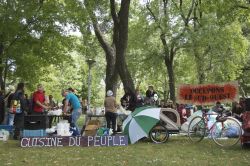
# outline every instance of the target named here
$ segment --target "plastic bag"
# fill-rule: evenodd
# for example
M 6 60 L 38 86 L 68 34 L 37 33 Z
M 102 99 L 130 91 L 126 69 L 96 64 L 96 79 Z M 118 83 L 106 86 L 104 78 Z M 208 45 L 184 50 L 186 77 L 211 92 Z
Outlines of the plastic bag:
M 9 131 L 5 130 L 1 129 L 3 130 L 0 130 L 0 140 L 7 141 L 9 138 Z
M 229 138 L 234 138 L 239 136 L 239 131 L 237 127 L 233 126 L 229 126 L 227 130 L 226 131 L 226 136 Z
M 97 130 L 97 135 L 100 136 L 106 136 L 114 134 L 113 133 L 112 129 L 102 127 Z

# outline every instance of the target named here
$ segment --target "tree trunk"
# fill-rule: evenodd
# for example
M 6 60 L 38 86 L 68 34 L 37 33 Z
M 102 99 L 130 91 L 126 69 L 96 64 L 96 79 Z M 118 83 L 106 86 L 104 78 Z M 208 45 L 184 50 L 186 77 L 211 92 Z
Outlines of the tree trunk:
M 124 56 L 122 52 L 119 56 L 120 52 L 118 52 L 117 59 L 117 66 L 121 80 L 123 84 L 125 92 L 126 91 L 127 91 L 131 92 L 135 94 L 135 88 L 132 77 L 131 76 L 128 70 L 127 63 L 126 65 L 125 54 Z
M 204 62 L 201 57 L 197 49 L 196 41 L 193 40 L 192 42 L 193 44 L 193 49 L 196 65 L 198 81 L 199 84 L 203 84 L 205 81 L 205 75 L 204 66 Z M 198 26 L 196 22 L 197 21 L 199 20 L 197 19 L 201 19 L 202 15 L 202 14 L 200 11 L 199 14 L 197 14 L 198 10 L 198 8 L 201 2 L 200 1 L 197 3 L 195 3 L 193 14 L 194 18 L 195 18 L 193 22 L 193 26 L 194 32 L 197 32 L 198 30 Z
M 117 90 L 118 76 L 118 71 L 116 70 L 115 61 L 115 55 L 106 55 L 106 63 L 107 61 L 106 70 L 106 77 L 105 81 L 106 85 L 106 93 L 108 90 L 112 90 L 114 94 L 115 97 L 116 95 Z
M 121 0 L 120 10 L 117 15 L 116 11 L 116 7 L 115 0 L 110 0 L 110 10 L 114 25 L 113 28 L 113 41 L 112 45 L 108 43 L 104 36 L 100 30 L 93 10 L 89 10 L 96 36 L 101 46 L 105 52 L 106 60 L 107 64 L 106 69 L 106 81 L 105 79 L 106 86 L 106 90 L 112 90 L 116 94 L 118 80 L 118 76 L 120 76 L 122 82 L 125 90 L 129 90 L 131 92 L 135 93 L 135 89 L 133 81 L 128 69 L 125 56 L 126 56 L 127 43 L 128 39 L 128 20 L 129 12 L 130 0 Z M 86 7 L 88 4 L 86 1 Z
M 118 80 L 118 72 L 116 68 L 116 60 L 115 49 L 108 44 L 99 28 L 97 23 L 95 19 L 92 16 L 93 25 L 95 32 L 95 34 L 99 42 L 105 53 L 106 61 L 106 76 L 105 81 L 106 85 L 105 92 L 107 92 L 107 90 L 112 90 L 114 94 L 114 96 L 116 96 Z M 116 35 L 115 32 L 114 35 Z
M 170 57 L 174 57 L 175 53 L 176 52 L 170 51 L 170 53 L 169 53 L 168 52 L 166 56 L 165 54 L 165 64 L 167 68 L 167 71 L 169 79 L 169 86 L 170 98 L 174 103 L 176 102 L 175 91 L 175 79 L 174 75 L 173 62 L 173 58 Z M 169 55 L 169 56 L 167 55 L 170 54 Z
M 129 12 L 130 0 L 122 0 L 121 5 L 120 12 L 119 10 L 118 18 L 119 22 L 114 24 L 116 26 L 118 26 L 118 30 L 119 36 L 118 34 L 118 39 L 115 43 L 116 49 L 116 66 L 118 70 L 119 74 L 125 90 L 127 90 L 135 94 L 135 87 L 126 62 L 126 53 L 128 38 L 128 22 Z
M 4 61 L 3 54 L 4 50 L 4 46 L 1 42 L 0 47 L 0 84 L 1 90 L 4 90 L 5 88 L 4 79 L 3 81 L 4 69 L 4 64 L 3 59 Z
M 197 67 L 198 82 L 200 84 L 206 83 L 205 82 L 205 77 L 203 62 L 202 62 L 197 59 L 196 61 Z
M 5 90 L 6 84 L 7 76 L 9 68 L 8 62 L 8 58 L 7 60 L 6 58 L 4 66 L 3 80 L 3 87 Z

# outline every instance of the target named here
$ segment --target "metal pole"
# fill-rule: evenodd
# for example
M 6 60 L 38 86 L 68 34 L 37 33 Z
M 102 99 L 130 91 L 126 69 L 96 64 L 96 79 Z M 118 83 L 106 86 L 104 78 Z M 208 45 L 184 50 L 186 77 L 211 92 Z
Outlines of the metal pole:
M 91 97 L 91 66 L 92 65 L 88 64 L 89 65 L 88 78 L 88 94 L 87 107 L 89 113 L 90 111 L 90 105 L 91 101 L 90 103 Z
M 90 112 L 91 100 L 91 83 L 92 79 L 91 72 L 91 68 L 95 62 L 96 61 L 92 59 L 88 59 L 87 61 L 89 69 L 88 74 L 88 95 L 87 108 L 88 112 Z
M 92 66 L 95 62 L 95 60 L 89 59 L 85 61 L 87 62 L 89 68 L 88 75 L 88 92 L 87 107 L 87 111 L 85 117 L 85 121 L 83 127 L 81 131 L 81 135 L 82 135 L 85 129 L 86 125 L 87 125 L 89 120 L 89 116 L 88 113 L 90 113 L 90 108 L 91 100 L 90 102 L 91 98 L 91 77 L 92 79 L 91 74 L 91 68 Z

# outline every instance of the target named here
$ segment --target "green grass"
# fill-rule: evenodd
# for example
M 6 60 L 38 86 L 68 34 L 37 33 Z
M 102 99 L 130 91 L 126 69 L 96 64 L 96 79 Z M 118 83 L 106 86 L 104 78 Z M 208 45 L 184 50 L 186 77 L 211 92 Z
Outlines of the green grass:
M 155 144 L 149 141 L 142 141 L 133 145 L 122 147 L 84 147 L 40 148 L 21 148 L 18 141 L 10 140 L 7 142 L 0 142 L 0 162 L 2 166 L 9 165 L 39 165 L 89 165 L 87 166 L 96 165 L 129 165 L 134 166 L 138 165 L 142 166 L 147 165 L 188 165 L 192 166 L 194 165 L 201 166 L 212 165 L 239 166 L 250 165 L 250 149 L 245 150 L 241 149 L 240 145 L 236 145 L 235 147 L 228 149 L 222 149 L 215 144 L 214 144 L 212 140 L 203 140 L 201 143 L 195 144 L 190 143 L 187 137 L 179 136 L 171 136 L 168 142 L 163 144 Z
M 167 143 L 161 144 L 154 144 L 148 140 L 139 142 L 133 145 L 118 147 L 68 147 L 34 148 L 21 148 L 19 141 L 10 140 L 6 142 L 0 141 L 0 166 L 12 165 L 19 166 L 25 165 L 30 166 L 51 165 L 55 166 L 59 165 L 66 166 L 64 165 L 79 166 L 85 165 L 89 166 L 118 165 L 116 166 L 125 165 L 138 166 L 150 165 L 159 166 L 157 165 L 167 166 L 165 165 L 198 166 L 216 166 L 220 165 L 225 166 L 239 166 L 250 165 L 250 149 L 242 150 L 239 144 L 229 149 L 222 149 L 215 144 L 212 140 L 206 139 L 197 144 L 191 144 L 186 136 L 171 136 Z M 78 122 L 80 128 L 83 126 L 84 118 L 82 115 Z

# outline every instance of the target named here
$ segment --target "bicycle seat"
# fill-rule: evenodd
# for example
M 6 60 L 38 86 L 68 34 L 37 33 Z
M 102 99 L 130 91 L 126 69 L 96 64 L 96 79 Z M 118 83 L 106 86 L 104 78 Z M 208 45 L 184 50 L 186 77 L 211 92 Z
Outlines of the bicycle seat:
M 202 112 L 206 113 L 209 112 L 210 109 L 209 108 L 205 108 L 201 110 L 203 111 Z
M 218 116 L 217 118 L 216 116 L 216 121 L 219 122 L 224 122 L 228 119 L 227 118 L 222 116 Z

